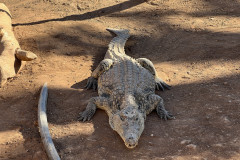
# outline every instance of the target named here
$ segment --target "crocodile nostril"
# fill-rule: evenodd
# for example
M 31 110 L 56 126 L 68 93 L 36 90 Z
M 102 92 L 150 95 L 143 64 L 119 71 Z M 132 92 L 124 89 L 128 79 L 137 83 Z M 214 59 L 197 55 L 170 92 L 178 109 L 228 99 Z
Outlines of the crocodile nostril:
M 133 137 L 129 137 L 126 142 L 125 144 L 128 148 L 132 148 L 136 147 L 138 143 L 136 141 L 135 142 Z
M 129 147 L 133 147 L 135 145 L 129 144 Z

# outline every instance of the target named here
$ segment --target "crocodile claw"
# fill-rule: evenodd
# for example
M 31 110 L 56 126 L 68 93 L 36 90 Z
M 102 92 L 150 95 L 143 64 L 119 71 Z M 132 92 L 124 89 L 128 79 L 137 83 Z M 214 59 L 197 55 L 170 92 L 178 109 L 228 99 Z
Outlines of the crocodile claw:
M 170 90 L 171 86 L 165 83 L 162 79 L 158 78 L 156 78 L 155 81 L 155 85 L 157 90 L 162 90 L 163 92 L 165 88 L 166 89 Z
M 86 121 L 90 121 L 93 116 L 95 112 L 94 110 L 86 110 L 80 113 L 79 114 L 78 120 L 81 121 L 85 122 Z
M 161 110 L 157 110 L 157 112 L 158 116 L 162 119 L 166 120 L 170 119 L 168 120 L 175 119 L 175 117 L 170 113 L 166 110 L 164 109 L 159 109 Z
M 98 87 L 98 84 L 97 79 L 93 77 L 89 77 L 88 80 L 87 85 L 84 87 L 87 89 L 91 89 L 92 87 L 95 91 Z

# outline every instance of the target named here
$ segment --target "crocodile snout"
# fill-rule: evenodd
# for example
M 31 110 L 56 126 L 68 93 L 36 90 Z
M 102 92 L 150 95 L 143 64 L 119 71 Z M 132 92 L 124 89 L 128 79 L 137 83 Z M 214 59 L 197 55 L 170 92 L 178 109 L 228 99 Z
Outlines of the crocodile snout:
M 125 145 L 129 148 L 133 148 L 137 146 L 138 142 L 136 139 L 135 140 L 133 136 L 131 136 L 127 138 L 125 142 Z

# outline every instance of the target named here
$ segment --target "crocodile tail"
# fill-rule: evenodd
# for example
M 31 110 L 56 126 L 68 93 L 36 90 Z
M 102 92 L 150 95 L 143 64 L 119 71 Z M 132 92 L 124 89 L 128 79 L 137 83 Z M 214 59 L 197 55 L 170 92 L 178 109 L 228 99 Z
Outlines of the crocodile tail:
M 129 30 L 125 29 L 117 29 L 107 28 L 106 30 L 110 32 L 111 33 L 113 33 L 118 36 L 126 38 L 126 39 L 130 37 Z
M 119 59 L 123 58 L 123 55 L 125 55 L 124 47 L 126 42 L 130 35 L 129 32 L 129 30 L 125 29 L 112 29 L 108 28 L 107 30 L 111 33 L 115 34 L 117 36 L 115 37 L 111 40 L 111 41 L 108 46 L 108 50 L 105 56 L 105 58 L 115 59 Z

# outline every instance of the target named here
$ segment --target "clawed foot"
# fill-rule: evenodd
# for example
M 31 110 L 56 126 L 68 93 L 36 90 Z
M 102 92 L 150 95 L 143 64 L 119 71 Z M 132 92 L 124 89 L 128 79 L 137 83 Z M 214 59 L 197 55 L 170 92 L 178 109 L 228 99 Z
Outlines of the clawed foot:
M 97 89 L 98 85 L 98 80 L 97 79 L 93 77 L 89 77 L 88 80 L 87 85 L 84 87 L 87 89 L 91 89 L 92 87 L 95 91 Z
M 162 90 L 163 92 L 165 88 L 166 89 L 170 90 L 171 86 L 165 83 L 162 79 L 158 78 L 155 78 L 155 85 L 157 90 Z
M 161 108 L 158 110 L 157 111 L 158 116 L 162 119 L 166 120 L 170 119 L 168 120 L 175 119 L 175 117 L 170 113 L 166 110 Z
M 97 108 L 86 108 L 85 111 L 84 111 L 80 113 L 79 114 L 78 120 L 80 121 L 84 121 L 83 122 L 91 120 L 91 119 L 95 113 L 96 109 Z

